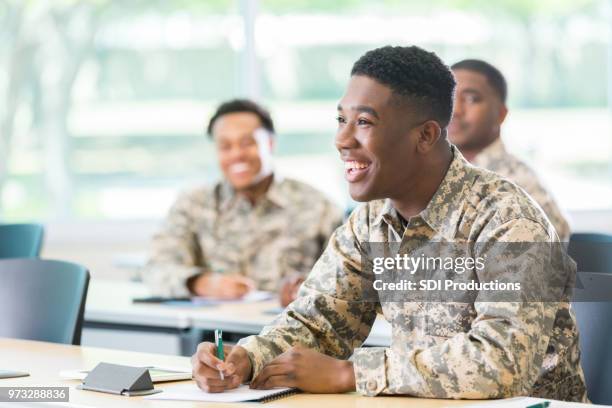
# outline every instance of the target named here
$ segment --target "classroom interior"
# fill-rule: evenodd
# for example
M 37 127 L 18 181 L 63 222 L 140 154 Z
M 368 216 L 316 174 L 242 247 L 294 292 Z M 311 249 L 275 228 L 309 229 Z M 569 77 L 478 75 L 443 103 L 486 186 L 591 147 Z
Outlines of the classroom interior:
M 185 390 L 182 402 L 138 396 L 131 397 L 76 389 L 86 377 L 78 370 L 92 370 L 99 362 L 155 368 L 180 377 L 160 382 L 150 371 L 156 390 L 191 384 L 192 357 L 201 341 L 214 341 L 215 330 L 221 330 L 227 345 L 258 333 L 284 311 L 274 291 L 253 291 L 242 299 L 159 297 L 142 278 L 152 254 L 152 242 L 180 193 L 224 179 L 214 139 L 207 135 L 207 123 L 220 103 L 236 98 L 248 98 L 268 109 L 274 121 L 273 173 L 314 187 L 346 217 L 360 204 L 351 198 L 334 140 L 338 102 L 344 93 L 353 63 L 368 50 L 387 45 L 415 45 L 436 53 L 447 66 L 467 58 L 483 59 L 501 70 L 507 82 L 507 114 L 500 133 L 507 150 L 530 166 L 559 206 L 571 231 L 565 247 L 577 266 L 578 287 L 597 288 L 597 297 L 573 302 L 581 343 L 581 361 L 590 402 L 612 407 L 612 353 L 610 347 L 612 300 L 612 0 L 490 1 L 432 0 L 428 2 L 357 0 L 328 1 L 308 0 L 94 1 L 0 0 L 0 285 L 0 347 L 0 407 L 13 406 L 7 394 L 12 387 L 68 387 L 70 399 L 60 400 L 78 407 L 194 407 L 237 403 L 231 400 L 192 400 Z M 543 406 L 538 399 L 508 402 L 380 396 L 372 398 L 354 393 L 271 395 L 273 406 L 395 407 L 498 406 Z M 393 347 L 393 325 L 379 313 L 361 347 Z M 18 378 L 2 378 L 3 371 L 29 374 Z M 48 313 L 43 321 L 36 316 L 45 308 Z M 575 406 L 556 401 L 550 407 Z

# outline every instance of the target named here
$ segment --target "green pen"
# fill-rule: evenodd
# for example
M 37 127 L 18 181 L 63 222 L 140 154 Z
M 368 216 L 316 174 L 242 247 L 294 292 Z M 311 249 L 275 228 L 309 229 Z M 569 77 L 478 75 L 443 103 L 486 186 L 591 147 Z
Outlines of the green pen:
M 549 407 L 551 403 L 549 401 L 545 401 L 539 403 L 527 406 L 526 408 L 547 408 Z
M 222 334 L 222 330 L 216 328 L 215 332 L 216 357 L 222 361 L 224 361 L 224 354 L 223 345 Z M 221 380 L 224 380 L 224 375 L 222 371 L 221 370 L 219 371 Z

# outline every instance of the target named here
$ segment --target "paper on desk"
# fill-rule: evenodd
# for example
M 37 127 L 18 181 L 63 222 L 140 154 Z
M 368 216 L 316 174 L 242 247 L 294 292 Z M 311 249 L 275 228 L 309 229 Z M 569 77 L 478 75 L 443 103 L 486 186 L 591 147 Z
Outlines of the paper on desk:
M 233 300 L 224 300 L 207 297 L 193 297 L 192 302 L 197 304 L 202 303 L 206 304 L 209 303 L 246 303 L 263 301 L 272 299 L 274 296 L 273 292 L 255 290 L 248 293 L 241 298 Z
M 214 306 L 218 305 L 237 303 L 251 303 L 269 300 L 275 297 L 272 292 L 255 290 L 250 292 L 241 298 L 237 299 L 229 300 L 207 297 L 194 297 L 184 300 L 170 300 L 162 303 L 167 306 L 192 307 Z
M 173 400 L 192 401 L 215 402 L 238 402 L 255 401 L 267 398 L 290 390 L 289 388 L 277 388 L 269 390 L 251 390 L 248 385 L 241 385 L 240 387 L 220 393 L 207 393 L 198 388 L 195 383 L 164 387 L 163 392 L 144 397 L 144 399 L 153 400 Z
M 547 401 L 551 402 L 548 408 L 559 408 L 588 407 L 603 407 L 603 405 L 595 405 L 560 401 L 528 397 L 518 397 L 514 398 L 497 400 L 489 400 L 485 402 L 480 402 L 470 405 L 465 406 L 465 408 L 486 408 L 490 407 L 509 408 L 525 408 L 529 406 Z

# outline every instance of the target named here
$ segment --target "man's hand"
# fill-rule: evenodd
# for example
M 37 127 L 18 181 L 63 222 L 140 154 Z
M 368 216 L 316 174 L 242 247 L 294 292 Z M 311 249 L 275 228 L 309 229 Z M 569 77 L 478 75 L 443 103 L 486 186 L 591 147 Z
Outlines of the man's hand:
M 293 347 L 266 365 L 251 383 L 251 388 L 260 389 L 268 389 L 276 387 L 293 387 L 310 393 L 343 393 L 355 390 L 355 377 L 352 362 L 333 358 L 313 350 L 301 347 Z
M 198 296 L 203 296 L 221 299 L 237 299 L 242 297 L 255 288 L 254 282 L 250 279 L 242 276 L 236 275 L 208 274 L 202 274 L 194 279 L 190 286 L 193 293 Z
M 237 387 L 248 380 L 252 372 L 251 363 L 245 349 L 239 346 L 224 346 L 225 361 L 219 360 L 216 356 L 216 348 L 215 344 L 208 342 L 200 343 L 196 352 L 192 357 L 192 374 L 199 388 L 207 392 L 215 393 L 220 392 Z M 222 381 L 219 371 L 222 371 L 224 376 Z
M 283 280 L 282 279 L 280 288 L 279 293 L 280 302 L 282 307 L 286 307 L 290 303 L 297 297 L 297 293 L 301 284 L 304 282 L 304 279 L 301 275 L 296 274 L 285 277 Z

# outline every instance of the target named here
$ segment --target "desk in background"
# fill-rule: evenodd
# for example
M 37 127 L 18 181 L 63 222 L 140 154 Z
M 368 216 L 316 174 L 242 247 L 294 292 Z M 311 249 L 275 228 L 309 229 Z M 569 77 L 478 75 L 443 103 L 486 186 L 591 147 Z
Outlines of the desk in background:
M 271 301 L 247 303 L 228 303 L 214 306 L 188 307 L 151 304 L 133 304 L 132 299 L 138 297 L 145 297 L 150 294 L 144 284 L 125 281 L 92 280 L 87 298 L 82 344 L 86 346 L 102 346 L 128 350 L 174 354 L 191 355 L 203 331 L 210 331 L 218 328 L 242 336 L 246 336 L 259 333 L 264 326 L 272 321 L 275 316 L 265 312 L 279 307 L 277 300 Z M 391 326 L 380 316 L 375 323 L 370 335 L 364 344 L 370 346 L 389 346 L 391 341 Z
M 185 357 L 141 353 L 20 340 L 6 339 L 0 338 L 0 363 L 4 369 L 21 370 L 31 373 L 30 377 L 7 379 L 0 379 L 0 386 L 69 386 L 70 402 L 93 407 L 112 407 L 121 408 L 138 407 L 153 408 L 162 407 L 193 408 L 214 406 L 219 408 L 255 406 L 262 407 L 260 403 L 218 404 L 189 402 L 144 400 L 140 397 L 125 397 L 89 391 L 76 390 L 77 381 L 62 380 L 58 374 L 60 370 L 74 368 L 91 368 L 101 361 L 136 366 L 161 365 L 190 369 L 189 359 Z M 305 408 L 315 406 L 322 408 L 430 408 L 459 406 L 474 403 L 469 401 L 436 400 L 405 397 L 363 397 L 353 393 L 337 395 L 303 394 L 295 395 L 265 404 L 266 407 Z M 156 388 L 163 388 L 176 383 L 157 384 Z

